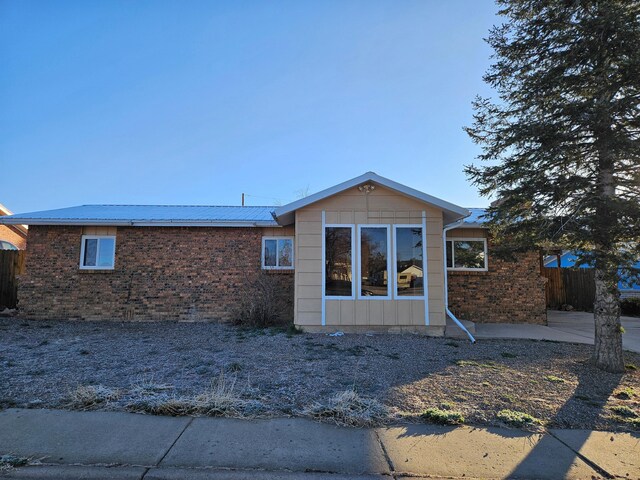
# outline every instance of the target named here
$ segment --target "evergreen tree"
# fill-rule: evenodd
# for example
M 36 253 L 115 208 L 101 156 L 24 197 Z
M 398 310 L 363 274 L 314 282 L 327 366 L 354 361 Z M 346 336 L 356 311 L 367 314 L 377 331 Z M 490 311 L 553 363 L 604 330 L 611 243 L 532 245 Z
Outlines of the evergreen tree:
M 620 275 L 633 273 L 631 266 L 640 254 L 640 0 L 497 0 L 500 15 L 507 21 L 491 30 L 487 41 L 493 49 L 492 64 L 483 80 L 497 92 L 495 99 L 475 98 L 473 125 L 465 130 L 483 149 L 478 159 L 488 164 L 467 166 L 465 171 L 484 196 L 494 195 L 498 199 L 489 209 L 489 225 L 504 250 L 557 246 L 578 251 L 579 262 L 589 262 L 595 266 L 596 297 L 594 305 L 595 329 L 594 359 L 597 366 L 608 371 L 624 371 L 618 283 Z

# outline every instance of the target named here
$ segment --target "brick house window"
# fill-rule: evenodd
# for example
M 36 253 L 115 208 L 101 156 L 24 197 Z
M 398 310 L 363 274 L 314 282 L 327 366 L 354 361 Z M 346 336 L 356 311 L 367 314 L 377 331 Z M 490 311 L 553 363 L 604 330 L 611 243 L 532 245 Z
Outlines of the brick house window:
M 80 269 L 91 269 L 95 270 L 104 269 L 106 270 L 114 268 L 115 252 L 115 236 L 102 236 L 82 235 L 80 262 Z
M 487 242 L 485 238 L 474 238 L 470 239 L 460 238 L 452 238 L 446 241 L 446 250 L 447 270 L 472 271 L 488 271 L 488 263 Z
M 262 242 L 262 268 L 265 269 L 289 270 L 294 269 L 294 241 L 293 237 L 263 237 Z

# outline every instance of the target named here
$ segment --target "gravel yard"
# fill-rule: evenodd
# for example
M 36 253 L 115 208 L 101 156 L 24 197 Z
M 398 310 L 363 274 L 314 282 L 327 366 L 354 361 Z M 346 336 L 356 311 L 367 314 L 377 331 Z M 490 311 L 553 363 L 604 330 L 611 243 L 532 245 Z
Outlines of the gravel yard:
M 387 407 L 390 421 L 425 421 L 420 415 L 429 408 L 461 413 L 466 424 L 504 425 L 504 416 L 497 413 L 506 409 L 531 415 L 547 426 L 617 430 L 640 430 L 640 355 L 626 352 L 627 373 L 623 375 L 600 372 L 588 364 L 591 346 L 523 340 L 483 340 L 472 346 L 468 341 L 405 335 L 346 335 L 338 338 L 320 334 L 294 334 L 276 330 L 243 330 L 230 326 L 209 323 L 35 322 L 3 317 L 0 322 L 0 408 L 16 407 L 82 408 L 71 401 L 78 389 L 90 386 L 107 393 L 102 400 L 87 403 L 84 408 L 111 410 L 141 410 L 136 405 L 147 398 L 181 399 L 211 390 L 212 382 L 219 385 L 222 373 L 226 388 L 249 405 L 242 415 L 301 415 L 309 406 L 326 404 L 332 396 L 353 388 L 362 397 L 376 399 Z

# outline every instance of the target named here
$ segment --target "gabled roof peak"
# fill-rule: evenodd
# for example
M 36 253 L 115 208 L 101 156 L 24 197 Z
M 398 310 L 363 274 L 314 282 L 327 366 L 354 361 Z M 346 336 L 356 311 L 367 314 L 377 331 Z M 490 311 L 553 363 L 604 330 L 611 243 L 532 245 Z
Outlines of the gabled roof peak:
M 339 193 L 367 182 L 372 182 L 388 188 L 399 193 L 437 207 L 442 209 L 445 214 L 445 223 L 449 223 L 461 218 L 467 217 L 470 213 L 467 209 L 443 200 L 381 176 L 371 171 L 364 173 L 364 174 L 341 183 L 301 199 L 275 209 L 275 215 L 279 222 L 286 224 L 293 222 L 293 213 L 297 210 Z

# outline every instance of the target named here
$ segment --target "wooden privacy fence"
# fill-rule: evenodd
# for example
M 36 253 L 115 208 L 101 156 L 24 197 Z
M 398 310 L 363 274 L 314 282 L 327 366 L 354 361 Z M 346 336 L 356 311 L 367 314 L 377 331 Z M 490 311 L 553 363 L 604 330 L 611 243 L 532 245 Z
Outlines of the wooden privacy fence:
M 574 309 L 584 311 L 592 311 L 595 297 L 595 280 L 594 269 L 588 268 L 578 268 L 574 269 L 566 268 L 548 268 L 546 267 L 542 269 L 542 274 L 547 280 L 545 288 L 546 294 L 547 307 L 556 309 L 566 304 L 571 305 Z
M 0 307 L 4 307 L 15 308 L 17 304 L 17 275 L 24 273 L 25 254 L 25 250 L 0 250 Z

